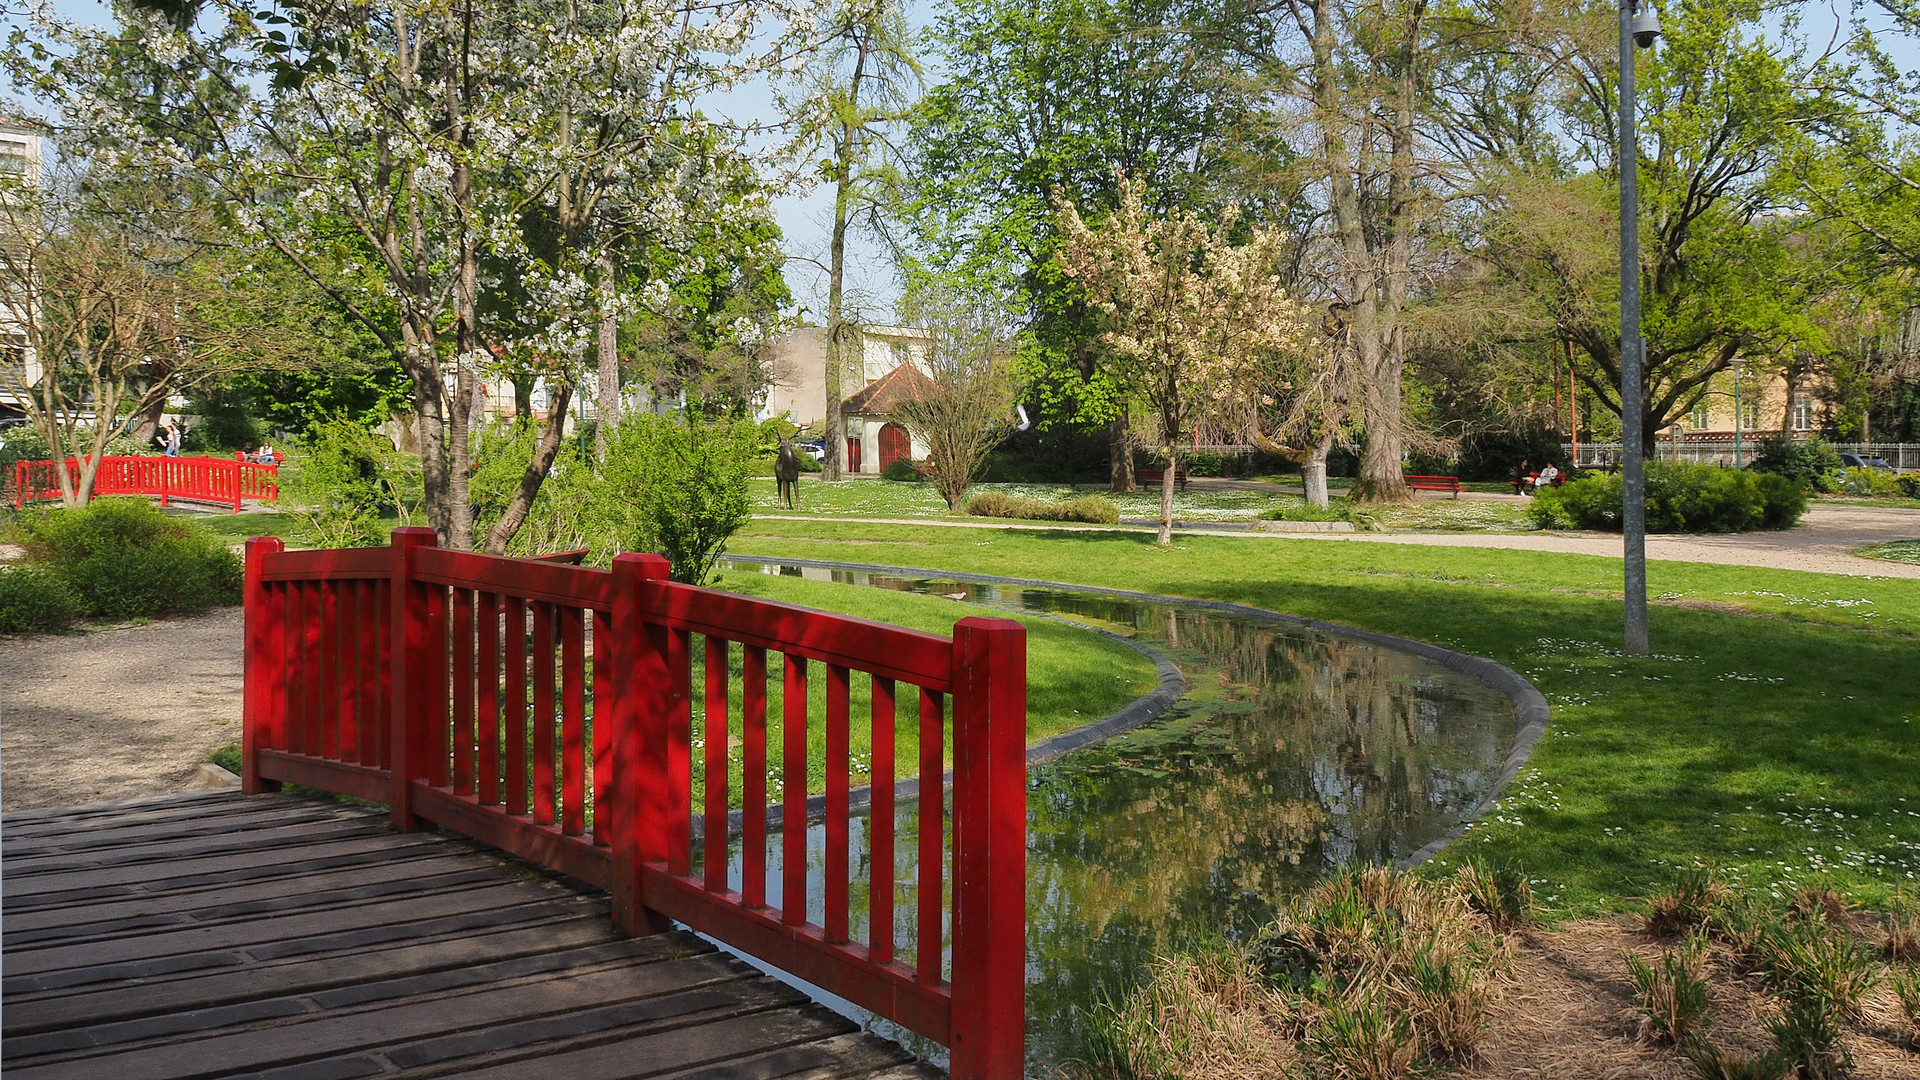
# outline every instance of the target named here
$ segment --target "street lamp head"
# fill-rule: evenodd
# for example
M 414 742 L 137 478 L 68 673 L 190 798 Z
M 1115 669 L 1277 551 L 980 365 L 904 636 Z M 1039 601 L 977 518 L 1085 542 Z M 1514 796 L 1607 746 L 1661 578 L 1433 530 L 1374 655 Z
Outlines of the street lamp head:
M 1631 32 L 1636 45 L 1643 49 L 1651 48 L 1659 36 L 1661 28 L 1657 14 L 1650 6 L 1645 9 L 1635 11 L 1631 23 Z

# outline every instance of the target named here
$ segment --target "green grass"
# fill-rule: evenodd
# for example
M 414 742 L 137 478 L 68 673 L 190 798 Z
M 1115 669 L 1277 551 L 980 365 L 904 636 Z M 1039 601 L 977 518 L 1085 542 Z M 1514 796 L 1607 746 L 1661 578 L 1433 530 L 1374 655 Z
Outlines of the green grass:
M 1909 564 L 1920 564 L 1920 539 L 1889 542 L 1856 549 L 1853 554 L 1864 557 Z
M 197 516 L 198 521 L 231 543 L 257 535 L 278 537 L 291 541 L 299 522 L 294 516 L 276 511 L 235 514 L 217 514 Z
M 1516 862 L 1542 883 L 1537 889 L 1548 906 L 1567 915 L 1619 909 L 1672 882 L 1682 866 L 1718 865 L 1731 882 L 1768 890 L 1821 879 L 1872 903 L 1920 880 L 1920 706 L 1914 674 L 1920 660 L 1920 582 L 1658 561 L 1649 565 L 1653 658 L 1620 656 L 1619 562 L 1601 557 L 1268 538 L 1186 536 L 1165 552 L 1140 533 L 1008 531 L 983 542 L 975 531 L 833 522 L 758 521 L 735 540 L 736 551 L 967 570 L 1229 600 L 1433 642 L 1500 661 L 1532 679 L 1553 706 L 1552 728 L 1495 817 L 1442 856 L 1442 869 L 1469 855 Z

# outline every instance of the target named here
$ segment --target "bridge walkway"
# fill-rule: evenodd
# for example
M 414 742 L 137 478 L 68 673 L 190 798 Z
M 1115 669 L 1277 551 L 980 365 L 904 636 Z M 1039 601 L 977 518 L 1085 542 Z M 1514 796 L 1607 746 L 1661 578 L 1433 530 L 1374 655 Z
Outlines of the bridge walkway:
M 10 814 L 0 819 L 4 957 L 0 959 L 0 1065 L 10 1080 L 249 1076 L 285 1080 L 458 1076 L 499 1080 L 597 1080 L 632 1077 L 799 1077 L 924 1080 L 945 1075 L 687 932 L 624 940 L 612 929 L 606 896 L 454 836 L 389 831 L 384 810 L 293 794 L 203 793 Z

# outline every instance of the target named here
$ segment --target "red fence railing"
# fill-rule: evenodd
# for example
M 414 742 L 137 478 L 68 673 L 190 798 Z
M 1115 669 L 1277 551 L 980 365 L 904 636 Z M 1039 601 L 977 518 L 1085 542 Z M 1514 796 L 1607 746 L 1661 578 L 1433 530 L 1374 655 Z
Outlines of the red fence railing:
M 397 829 L 445 826 L 609 891 L 615 923 L 628 933 L 658 933 L 674 919 L 950 1047 L 952 1076 L 1013 1079 L 1023 1074 L 1025 945 L 1025 630 L 1014 621 L 966 618 L 948 638 L 668 581 L 660 556 L 620 555 L 610 570 L 440 550 L 430 529 L 396 529 L 390 548 L 287 552 L 275 538 L 247 542 L 244 785 L 250 793 L 293 782 L 389 803 Z M 850 875 L 850 788 L 860 777 L 849 748 L 854 723 L 869 726 L 871 799 L 864 882 Z M 895 881 L 895 760 L 902 749 L 919 774 L 912 872 Z M 823 915 L 808 919 L 808 795 L 825 787 Z M 952 811 L 941 796 L 951 728 Z M 739 883 L 729 879 L 737 843 Z
M 278 502 L 277 466 L 206 457 L 116 456 L 101 458 L 92 489 L 95 496 L 128 495 L 158 496 L 163 507 L 175 498 L 230 505 L 237 514 L 245 501 Z M 55 460 L 16 462 L 14 488 L 17 508 L 29 502 L 61 498 L 61 493 Z M 69 458 L 64 463 L 72 482 L 77 485 L 81 469 L 79 459 Z

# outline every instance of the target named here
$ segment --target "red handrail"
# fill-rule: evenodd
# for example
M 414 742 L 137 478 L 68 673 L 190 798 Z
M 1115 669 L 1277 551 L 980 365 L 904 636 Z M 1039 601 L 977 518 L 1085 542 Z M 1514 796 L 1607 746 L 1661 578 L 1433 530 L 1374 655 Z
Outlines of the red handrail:
M 250 793 L 293 782 L 389 803 L 396 829 L 442 825 L 609 891 L 616 925 L 632 934 L 661 932 L 675 919 L 951 1047 L 954 1077 L 1019 1078 L 1024 1064 L 1025 888 L 1025 634 L 1018 622 L 962 619 L 951 638 L 670 582 L 660 556 L 620 555 L 610 570 L 440 550 L 430 529 L 397 529 L 388 548 L 287 552 L 276 538 L 247 541 L 243 782 Z M 894 859 L 869 858 L 866 942 L 850 940 L 849 859 L 851 693 L 856 672 L 871 686 L 871 850 L 893 851 L 895 704 L 903 691 L 920 715 L 918 844 L 911 964 L 897 959 Z M 809 779 L 825 772 L 825 916 L 809 922 L 805 902 Z M 728 882 L 730 743 L 742 748 L 741 879 L 737 891 Z M 946 703 L 953 730 L 951 815 L 941 799 Z M 807 727 L 824 724 L 825 764 L 809 766 Z M 782 687 L 778 738 L 768 724 L 768 677 Z M 824 712 L 810 716 L 808 683 L 824 679 Z M 769 842 L 779 845 L 779 881 L 770 889 Z M 701 868 L 694 866 L 694 815 L 702 817 Z M 703 805 L 691 805 L 695 769 L 705 785 Z M 951 898 L 941 876 L 951 854 Z M 705 677 L 694 687 L 696 647 Z M 696 717 L 704 749 L 693 754 Z
M 211 457 L 113 456 L 101 458 L 94 479 L 93 496 L 133 495 L 158 496 L 163 507 L 175 498 L 229 505 L 239 514 L 243 501 L 278 502 L 277 466 Z M 16 508 L 24 508 L 27 502 L 62 498 L 54 460 L 16 462 L 15 479 Z M 77 486 L 81 468 L 79 459 L 67 458 L 65 464 L 72 484 Z

